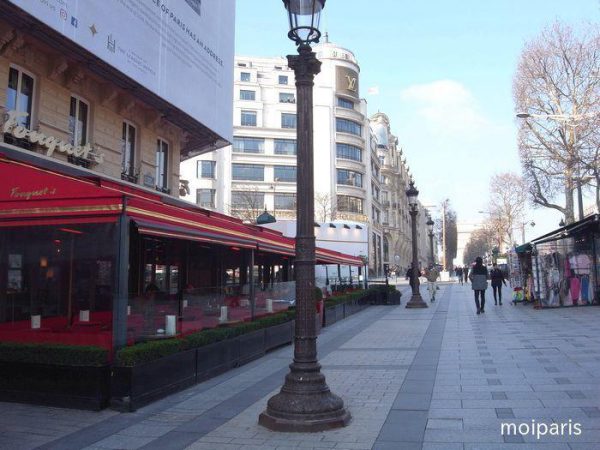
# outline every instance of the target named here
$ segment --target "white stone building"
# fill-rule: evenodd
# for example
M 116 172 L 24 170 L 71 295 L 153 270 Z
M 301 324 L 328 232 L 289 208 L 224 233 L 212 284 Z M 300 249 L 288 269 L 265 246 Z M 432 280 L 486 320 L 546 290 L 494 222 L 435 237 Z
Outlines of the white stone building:
M 384 259 L 384 219 L 390 221 L 390 212 L 394 217 L 393 227 L 406 233 L 407 210 L 404 184 L 397 193 L 391 194 L 384 186 L 386 172 L 397 171 L 403 183 L 407 175 L 398 153 L 395 138 L 392 148 L 386 143 L 381 149 L 369 125 L 366 101 L 360 97 L 360 69 L 353 52 L 325 41 L 313 48 L 322 64 L 320 74 L 316 75 L 313 96 L 314 110 L 315 194 L 315 221 L 323 223 L 338 220 L 365 224 L 370 233 L 368 261 L 371 276 L 383 276 L 384 263 L 393 264 L 392 258 L 397 254 L 404 259 L 406 243 L 394 243 L 394 250 L 388 250 Z M 183 198 L 205 207 L 253 221 L 266 209 L 278 219 L 294 219 L 296 204 L 296 94 L 294 73 L 287 65 L 287 59 L 238 56 L 235 60 L 233 121 L 234 139 L 231 147 L 201 156 L 181 164 L 181 178 L 189 181 L 190 194 Z M 382 191 L 387 193 L 384 201 Z

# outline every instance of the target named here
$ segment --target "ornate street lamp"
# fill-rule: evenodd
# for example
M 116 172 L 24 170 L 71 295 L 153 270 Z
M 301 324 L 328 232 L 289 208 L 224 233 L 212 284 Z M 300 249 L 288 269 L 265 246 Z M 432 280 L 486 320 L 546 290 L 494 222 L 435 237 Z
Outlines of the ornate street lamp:
M 274 216 L 267 212 L 266 207 L 264 211 L 264 212 L 257 217 L 256 222 L 258 225 L 262 225 L 270 223 L 274 223 L 276 222 L 276 218 Z
M 297 94 L 297 226 L 295 263 L 296 285 L 296 316 L 293 360 L 280 392 L 268 400 L 266 409 L 259 417 L 259 424 L 276 431 L 315 432 L 347 425 L 351 415 L 345 410 L 343 401 L 329 390 L 317 359 L 315 318 L 316 312 L 314 295 L 315 279 L 315 264 L 313 150 L 313 106 L 312 93 L 314 76 L 320 72 L 320 64 L 309 44 L 318 42 L 320 35 L 318 28 L 320 12 L 324 8 L 325 0 L 283 0 L 289 16 L 290 28 L 288 35 L 298 46 L 298 55 L 288 55 L 288 64 L 295 74 Z
M 430 242 L 430 264 L 433 266 L 435 262 L 434 257 L 434 250 L 433 243 L 434 231 L 433 233 L 434 227 L 434 222 L 431 217 L 428 217 L 428 219 L 426 223 L 428 231 L 428 234 Z
M 426 308 L 428 307 L 422 298 L 419 291 L 419 274 L 417 240 L 417 226 L 416 221 L 418 213 L 418 203 L 417 199 L 419 192 L 414 186 L 414 182 L 411 178 L 409 188 L 406 192 L 410 209 L 411 222 L 412 228 L 412 270 L 412 296 L 410 300 L 406 305 L 406 308 Z

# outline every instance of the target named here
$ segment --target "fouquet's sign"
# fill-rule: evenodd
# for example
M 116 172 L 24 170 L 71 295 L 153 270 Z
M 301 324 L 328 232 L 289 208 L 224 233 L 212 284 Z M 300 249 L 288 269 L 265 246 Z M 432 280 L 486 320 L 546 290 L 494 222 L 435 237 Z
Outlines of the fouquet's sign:
M 87 160 L 94 163 L 102 164 L 104 160 L 104 155 L 96 153 L 89 143 L 82 145 L 73 145 L 66 142 L 53 136 L 49 136 L 38 131 L 30 130 L 20 124 L 18 118 L 26 117 L 29 113 L 13 111 L 8 111 L 4 116 L 4 123 L 2 127 L 3 133 L 9 133 L 17 139 L 23 139 L 46 148 L 46 155 L 51 156 L 56 152 L 62 153 Z
M 21 187 L 17 186 L 11 188 L 9 194 L 10 198 L 28 200 L 47 197 L 55 195 L 57 191 L 56 187 L 44 187 L 36 190 L 24 191 L 21 190 Z

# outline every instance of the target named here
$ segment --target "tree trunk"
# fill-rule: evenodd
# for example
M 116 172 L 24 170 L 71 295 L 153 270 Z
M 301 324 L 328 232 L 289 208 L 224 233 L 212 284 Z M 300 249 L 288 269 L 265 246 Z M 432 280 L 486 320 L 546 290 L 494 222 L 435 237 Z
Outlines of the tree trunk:
M 597 213 L 600 213 L 600 177 L 596 177 L 596 190 L 595 188 L 596 196 L 596 205 Z
M 571 170 L 567 170 L 565 174 L 565 223 L 570 224 L 575 221 L 574 214 L 574 201 L 573 197 L 574 189 L 574 185 Z

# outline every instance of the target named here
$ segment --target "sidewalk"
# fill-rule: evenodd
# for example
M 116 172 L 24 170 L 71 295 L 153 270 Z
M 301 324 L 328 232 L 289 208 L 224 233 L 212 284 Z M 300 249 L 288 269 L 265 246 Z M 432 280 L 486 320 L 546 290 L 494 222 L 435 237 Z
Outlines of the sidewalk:
M 600 449 L 600 390 L 597 377 L 600 373 L 600 308 L 588 307 L 538 311 L 522 305 L 512 306 L 506 301 L 502 307 L 487 303 L 485 315 L 476 316 L 470 286 L 441 282 L 436 302 L 424 310 L 408 310 L 403 308 L 410 296 L 407 286 L 398 286 L 404 291 L 401 306 L 375 306 L 323 330 L 319 338 L 319 358 L 331 390 L 343 398 L 353 419 L 347 428 L 311 434 L 275 433 L 258 426 L 257 420 L 269 397 L 278 391 L 291 361 L 292 348 L 288 346 L 251 363 L 132 413 L 92 412 L 0 403 L 0 449 L 206 449 L 422 449 Z M 549 425 L 553 422 L 580 423 L 580 436 L 546 436 L 539 439 L 533 434 L 501 436 L 501 423 L 532 424 L 532 420 Z

